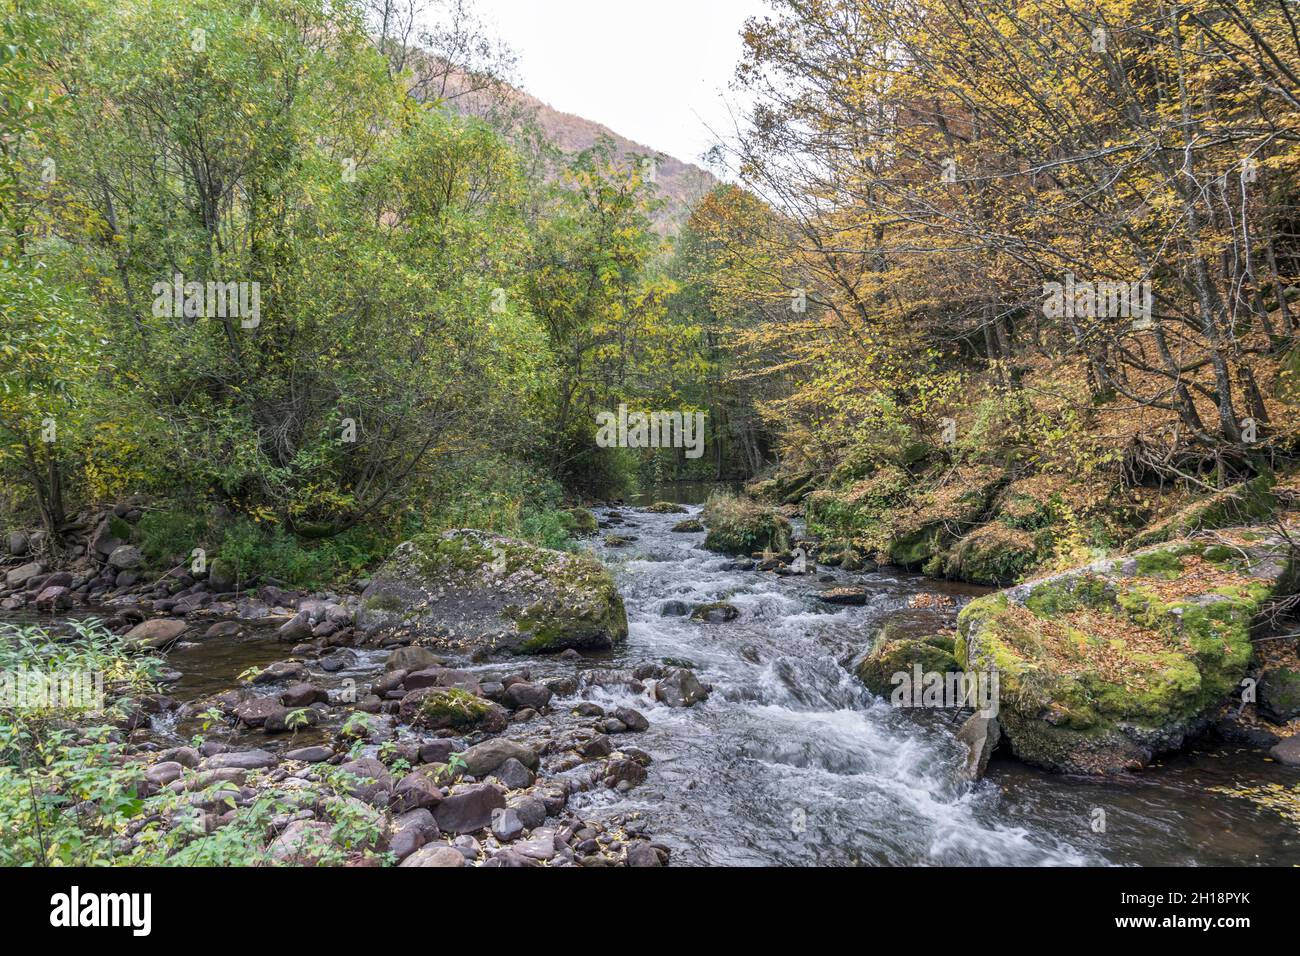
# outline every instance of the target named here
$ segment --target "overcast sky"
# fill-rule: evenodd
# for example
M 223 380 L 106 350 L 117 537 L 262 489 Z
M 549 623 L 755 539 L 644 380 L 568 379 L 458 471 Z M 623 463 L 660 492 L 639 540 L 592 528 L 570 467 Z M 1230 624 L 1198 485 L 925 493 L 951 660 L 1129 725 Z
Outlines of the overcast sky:
M 732 128 L 726 103 L 737 101 L 728 87 L 741 54 L 740 29 L 748 16 L 770 12 L 763 0 L 476 0 L 475 8 L 488 26 L 518 53 L 520 78 L 526 90 L 557 109 L 603 123 L 619 134 L 680 159 L 696 163 L 713 142 L 708 126 L 725 133 Z

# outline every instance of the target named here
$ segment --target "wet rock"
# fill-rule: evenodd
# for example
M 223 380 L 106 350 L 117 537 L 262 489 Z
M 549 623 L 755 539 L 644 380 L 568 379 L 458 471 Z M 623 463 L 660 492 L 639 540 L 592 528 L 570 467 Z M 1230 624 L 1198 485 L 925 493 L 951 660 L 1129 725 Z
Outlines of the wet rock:
M 581 748 L 583 755 L 589 758 L 602 758 L 610 755 L 614 749 L 612 742 L 608 736 L 600 734 L 585 743 Z
M 243 627 L 239 621 L 222 621 L 212 624 L 202 636 L 204 640 L 219 638 L 224 638 L 233 637 L 242 633 Z
M 333 673 L 343 670 L 356 664 L 359 658 L 352 650 L 340 649 L 322 656 L 317 663 L 323 671 Z
M 1295 735 L 1284 739 L 1269 750 L 1269 755 L 1275 760 L 1285 765 L 1300 767 L 1300 735 Z
M 505 702 L 513 708 L 531 708 L 535 710 L 541 710 L 548 705 L 553 695 L 549 688 L 541 684 L 518 682 L 512 684 L 506 688 L 503 697 Z
M 530 830 L 542 825 L 545 821 L 548 815 L 547 805 L 542 799 L 535 796 L 527 796 L 510 801 L 509 805 L 517 814 L 524 827 Z
M 626 726 L 627 730 L 634 732 L 642 732 L 648 730 L 649 722 L 645 716 L 635 709 L 626 707 L 618 707 L 612 715 Z
M 417 754 L 421 763 L 445 763 L 449 760 L 452 753 L 462 749 L 455 740 L 445 738 L 421 743 Z
M 264 668 L 253 677 L 252 683 L 258 685 L 287 681 L 300 682 L 308 676 L 308 671 L 304 663 L 293 661 L 279 661 L 271 664 Z
M 499 705 L 460 688 L 429 687 L 415 690 L 402 697 L 399 707 L 399 717 L 404 722 L 434 730 L 451 728 L 466 729 L 477 729 L 490 733 L 499 732 L 509 725 L 506 710 Z
M 583 701 L 577 704 L 573 709 L 573 713 L 579 716 L 586 717 L 605 717 L 605 709 L 599 705 L 592 702 Z
M 690 518 L 682 521 L 673 526 L 671 531 L 675 533 L 696 533 L 705 531 L 703 523 L 698 519 Z
M 740 616 L 739 610 L 733 605 L 727 602 L 714 602 L 696 607 L 690 616 L 694 620 L 715 623 L 731 622 Z
M 307 707 L 316 702 L 329 703 L 329 696 L 327 691 L 310 683 L 302 682 L 291 685 L 280 696 L 281 703 L 290 708 Z
M 170 618 L 155 618 L 136 625 L 122 638 L 126 644 L 139 648 L 162 649 L 176 642 L 189 626 L 184 621 Z
M 71 590 L 67 586 L 44 586 L 35 599 L 35 604 L 38 610 L 49 612 L 64 610 L 70 607 L 72 603 Z
M 250 727 L 263 727 L 272 716 L 286 714 L 286 709 L 275 698 L 268 696 L 248 699 L 236 705 L 234 709 L 234 716 L 242 723 Z
M 666 862 L 658 851 L 647 841 L 638 840 L 628 844 L 626 851 L 626 862 L 629 867 L 662 867 Z
M 644 782 L 648 774 L 646 768 L 634 760 L 623 758 L 616 758 L 609 761 L 605 768 L 603 781 L 606 787 L 622 790 L 630 789 Z
M 660 608 L 660 615 L 664 617 L 678 617 L 688 615 L 691 611 L 691 606 L 686 602 L 679 600 L 668 600 L 663 603 Z
M 308 615 L 301 611 L 279 627 L 276 633 L 279 641 L 286 643 L 295 643 L 309 641 L 312 636 L 312 624 Z
M 1001 737 L 1000 727 L 995 717 L 981 715 L 977 713 L 971 716 L 963 725 L 956 735 L 956 739 L 968 747 L 968 757 L 962 772 L 965 779 L 973 781 L 981 779 L 986 771 L 991 754 L 997 747 Z
M 397 648 L 390 653 L 385 663 L 385 671 L 403 670 L 409 673 L 422 671 L 430 668 L 443 667 L 447 660 L 426 647 L 420 646 L 408 646 Z
M 278 710 L 268 715 L 263 725 L 263 729 L 268 733 L 281 733 L 291 731 L 295 732 L 318 724 L 320 720 L 320 712 L 314 708 L 306 707 L 292 708 L 282 707 Z
M 865 587 L 845 586 L 825 590 L 818 595 L 822 600 L 835 605 L 854 606 L 866 605 L 871 595 Z
M 665 675 L 655 683 L 654 692 L 656 700 L 670 707 L 678 708 L 691 706 L 708 698 L 708 692 L 689 669 L 675 667 L 668 669 Z
M 650 513 L 657 514 L 688 514 L 688 509 L 680 504 L 664 501 L 660 501 L 647 506 L 644 510 Z
M 500 788 L 489 784 L 463 786 L 445 798 L 438 806 L 434 814 L 439 829 L 446 833 L 467 834 L 481 830 L 491 825 L 492 811 L 506 807 L 505 797 Z
M 159 753 L 158 757 L 160 761 L 174 761 L 186 768 L 194 768 L 198 766 L 201 758 L 199 752 L 193 748 L 187 746 L 167 749 Z

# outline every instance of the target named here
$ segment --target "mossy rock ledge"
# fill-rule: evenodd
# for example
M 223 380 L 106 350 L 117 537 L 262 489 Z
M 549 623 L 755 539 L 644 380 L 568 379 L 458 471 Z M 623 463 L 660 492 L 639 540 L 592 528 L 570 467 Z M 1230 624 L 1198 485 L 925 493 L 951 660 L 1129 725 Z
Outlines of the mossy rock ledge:
M 1205 540 L 1183 539 L 1025 583 L 973 601 L 960 613 L 954 655 L 965 671 L 997 670 L 999 679 L 999 720 L 1016 756 L 1029 763 L 1060 772 L 1096 774 L 1143 768 L 1158 754 L 1177 749 L 1209 724 L 1219 704 L 1236 693 L 1252 662 L 1251 628 L 1263 606 L 1273 597 L 1293 592 L 1297 584 L 1294 557 L 1281 539 L 1256 529 L 1229 529 Z
M 451 650 L 508 654 L 542 654 L 573 648 L 581 650 L 607 649 L 626 639 L 628 626 L 624 605 L 608 570 L 591 555 L 555 551 L 514 539 L 480 531 L 463 529 L 415 538 L 398 546 L 363 593 L 357 624 L 372 636 L 409 637 L 413 642 Z

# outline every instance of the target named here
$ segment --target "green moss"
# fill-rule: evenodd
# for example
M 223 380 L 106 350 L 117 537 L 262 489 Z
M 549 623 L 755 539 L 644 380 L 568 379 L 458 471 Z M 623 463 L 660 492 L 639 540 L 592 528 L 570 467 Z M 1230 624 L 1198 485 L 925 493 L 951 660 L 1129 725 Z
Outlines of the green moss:
M 1185 569 L 1178 555 L 1166 550 L 1161 550 L 1138 555 L 1136 561 L 1139 574 L 1150 577 L 1175 578 Z
M 878 641 L 870 653 L 860 661 L 856 669 L 857 675 L 870 690 L 881 696 L 888 696 L 896 685 L 893 680 L 894 675 L 901 672 L 911 674 L 918 663 L 923 673 L 945 673 L 959 671 L 961 667 L 953 655 L 944 649 L 924 641 L 905 639 L 885 642 Z
M 598 530 L 598 524 L 595 514 L 588 509 L 579 507 L 573 507 L 564 512 L 568 520 L 570 533 L 579 536 L 585 536 L 593 534 Z
M 448 688 L 434 690 L 420 702 L 419 715 L 424 721 L 434 725 L 449 725 L 455 727 L 466 727 L 475 725 L 483 720 L 491 710 L 489 702 L 469 692 L 459 688 Z

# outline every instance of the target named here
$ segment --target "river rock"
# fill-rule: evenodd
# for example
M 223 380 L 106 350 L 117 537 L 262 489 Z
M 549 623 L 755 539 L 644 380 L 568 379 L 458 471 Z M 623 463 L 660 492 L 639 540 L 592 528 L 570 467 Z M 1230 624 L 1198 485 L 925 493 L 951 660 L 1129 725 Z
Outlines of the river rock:
M 219 753 L 207 758 L 203 765 L 204 769 L 231 769 L 248 770 L 272 768 L 278 765 L 279 759 L 274 755 L 264 750 L 258 749 Z
M 548 550 L 518 540 L 478 531 L 458 530 L 401 544 L 375 576 L 362 596 L 362 606 L 357 615 L 358 626 L 370 634 L 397 631 L 437 647 L 484 653 L 548 653 L 571 648 L 604 650 L 627 638 L 626 610 L 609 573 L 593 556 Z
M 512 757 L 502 762 L 492 773 L 491 777 L 509 790 L 521 790 L 532 786 L 535 780 L 534 773 L 518 760 Z
M 500 788 L 489 784 L 462 786 L 443 800 L 434 813 L 435 819 L 441 831 L 449 833 L 466 834 L 481 830 L 491 825 L 492 811 L 506 807 L 504 794 Z
M 340 765 L 339 770 L 345 777 L 348 793 L 361 800 L 376 805 L 386 802 L 394 786 L 391 775 L 380 761 L 372 757 L 363 757 Z
M 1275 760 L 1285 765 L 1300 767 L 1300 735 L 1294 735 L 1280 741 L 1269 750 L 1269 755 Z
M 427 772 L 420 770 L 406 774 L 393 790 L 390 808 L 399 813 L 411 810 L 436 807 L 443 799 L 441 788 Z
M 38 562 L 31 562 L 9 571 L 6 575 L 6 586 L 12 589 L 20 588 L 26 585 L 28 581 L 40 574 L 44 567 Z
M 284 754 L 286 759 L 295 760 L 311 763 L 317 763 L 327 761 L 333 756 L 334 752 L 330 747 L 315 745 L 288 751 Z
M 545 685 L 525 682 L 516 682 L 505 688 L 503 696 L 505 704 L 515 709 L 530 708 L 540 711 L 548 705 L 553 695 L 552 691 Z
M 10 532 L 7 536 L 6 541 L 7 550 L 10 555 L 18 557 L 26 555 L 30 549 L 30 541 L 27 534 L 22 530 Z
M 1001 733 L 996 717 L 984 716 L 976 713 L 967 720 L 957 734 L 956 739 L 968 747 L 968 757 L 962 772 L 965 779 L 973 781 L 983 777 L 992 753 L 1000 741 Z
M 869 599 L 870 595 L 866 588 L 853 586 L 834 587 L 824 591 L 818 595 L 822 600 L 832 604 L 848 606 L 858 606 L 865 605 Z
M 465 863 L 465 858 L 458 849 L 445 845 L 430 845 L 419 849 L 400 863 L 400 867 L 463 867 Z
M 312 864 L 330 849 L 330 826 L 322 822 L 311 820 L 295 820 L 270 844 L 269 855 L 273 862 L 294 865 Z
M 491 817 L 491 828 L 494 836 L 501 842 L 508 842 L 516 839 L 524 833 L 524 826 L 517 813 L 514 809 L 507 807 L 494 810 Z
M 154 618 L 137 625 L 124 635 L 123 640 L 127 645 L 139 648 L 161 649 L 173 644 L 188 628 L 186 621 L 170 618 Z
M 494 771 L 508 759 L 515 759 L 528 769 L 536 771 L 540 759 L 535 751 L 525 745 L 503 738 L 493 738 L 470 748 L 460 755 L 465 765 L 465 772 L 476 777 L 482 777 Z
M 1174 750 L 1210 724 L 1221 702 L 1236 695 L 1252 659 L 1251 625 L 1274 595 L 1293 593 L 1296 576 L 1295 559 L 1285 540 L 1257 529 L 1218 531 L 1215 541 L 1180 540 L 1029 582 L 973 601 L 960 613 L 956 655 L 967 672 L 999 673 L 999 726 L 1018 758 L 1049 769 L 1074 773 L 1104 773 L 1144 767 L 1159 753 Z M 1070 620 L 1094 621 L 1088 632 L 1070 631 Z
M 1258 692 L 1258 709 L 1260 714 L 1275 724 L 1283 724 L 1300 715 L 1300 670 L 1283 667 L 1266 670 L 1259 683 Z
M 648 730 L 649 722 L 645 716 L 635 709 L 626 707 L 619 707 L 614 710 L 612 716 L 621 722 L 631 732 L 642 732 Z
M 115 548 L 108 557 L 108 565 L 120 571 L 134 570 L 144 566 L 145 560 L 143 555 L 139 548 L 129 545 L 122 545 Z
M 708 692 L 688 668 L 672 667 L 655 683 L 654 692 L 656 700 L 670 707 L 679 708 L 691 706 L 707 698 Z
M 730 622 L 741 616 L 739 610 L 733 605 L 727 602 L 713 602 L 696 607 L 690 616 L 694 620 L 715 623 Z

